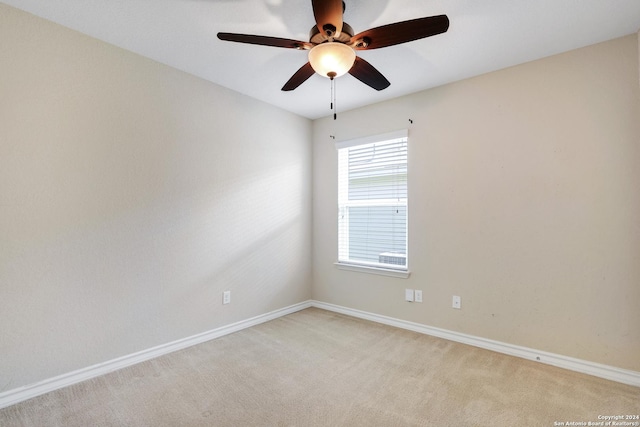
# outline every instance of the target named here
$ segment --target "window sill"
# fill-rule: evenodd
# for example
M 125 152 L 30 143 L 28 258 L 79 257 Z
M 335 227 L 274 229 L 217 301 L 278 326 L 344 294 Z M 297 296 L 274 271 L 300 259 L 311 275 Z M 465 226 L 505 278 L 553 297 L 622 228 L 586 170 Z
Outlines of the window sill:
M 339 269 L 350 271 L 366 273 L 406 279 L 411 275 L 410 271 L 406 271 L 390 269 L 360 265 L 341 263 L 337 262 L 333 264 Z

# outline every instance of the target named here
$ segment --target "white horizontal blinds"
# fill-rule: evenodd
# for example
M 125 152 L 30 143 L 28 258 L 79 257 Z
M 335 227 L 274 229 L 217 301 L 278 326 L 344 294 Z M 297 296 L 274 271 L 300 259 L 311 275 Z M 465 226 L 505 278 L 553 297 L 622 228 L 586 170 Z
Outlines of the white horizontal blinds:
M 339 262 L 363 264 L 379 267 L 407 270 L 407 138 L 405 134 L 381 136 L 381 140 L 370 142 L 371 138 L 357 146 L 349 142 L 339 149 Z

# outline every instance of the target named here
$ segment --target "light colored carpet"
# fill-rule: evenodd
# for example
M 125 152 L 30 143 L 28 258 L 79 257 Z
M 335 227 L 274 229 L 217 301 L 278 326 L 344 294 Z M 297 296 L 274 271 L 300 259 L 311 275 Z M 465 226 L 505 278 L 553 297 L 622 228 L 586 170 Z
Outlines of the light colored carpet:
M 416 333 L 317 309 L 311 308 L 196 346 L 17 404 L 0 411 L 0 425 L 5 426 L 552 426 L 574 421 L 595 422 L 600 415 L 640 414 L 640 389 Z

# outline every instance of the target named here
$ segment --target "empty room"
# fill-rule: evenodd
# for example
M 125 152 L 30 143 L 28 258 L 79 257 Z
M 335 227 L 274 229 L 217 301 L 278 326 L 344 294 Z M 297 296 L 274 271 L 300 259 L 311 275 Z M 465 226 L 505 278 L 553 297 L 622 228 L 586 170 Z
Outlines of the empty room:
M 640 426 L 640 3 L 636 0 L 449 1 L 385 0 L 160 0 L 154 1 L 0 0 L 0 426 Z

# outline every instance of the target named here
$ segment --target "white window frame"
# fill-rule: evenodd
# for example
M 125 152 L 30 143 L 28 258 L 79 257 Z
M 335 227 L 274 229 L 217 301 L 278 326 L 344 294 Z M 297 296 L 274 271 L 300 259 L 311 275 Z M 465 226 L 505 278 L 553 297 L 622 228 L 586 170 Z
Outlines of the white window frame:
M 348 244 L 341 243 L 340 236 L 346 234 L 348 237 L 348 221 L 343 221 L 341 226 L 338 222 L 338 261 L 334 263 L 338 269 L 402 278 L 406 278 L 410 277 L 408 251 L 408 240 L 406 243 L 407 251 L 406 250 L 407 261 L 405 265 L 391 268 L 388 264 L 370 263 L 363 261 L 348 260 Z M 369 136 L 362 138 L 340 141 L 335 144 L 338 155 L 347 155 L 346 150 L 341 153 L 341 149 L 378 142 L 382 142 L 402 138 L 407 138 L 408 143 L 408 130 L 404 129 L 398 131 Z M 395 206 L 399 204 L 407 207 L 408 201 L 408 196 L 407 199 L 400 201 L 396 200 L 390 201 L 382 200 L 377 202 L 376 205 L 383 205 L 386 203 L 391 203 Z M 372 200 L 359 202 L 355 201 L 348 202 L 352 206 L 362 203 L 363 206 L 370 205 Z M 344 197 L 348 194 L 347 189 L 338 187 L 338 194 Z M 338 200 L 338 214 L 341 215 L 340 207 L 344 205 L 347 200 Z M 348 185 L 348 181 L 341 182 L 338 178 L 338 186 L 344 186 Z M 348 216 L 348 211 L 344 212 Z

